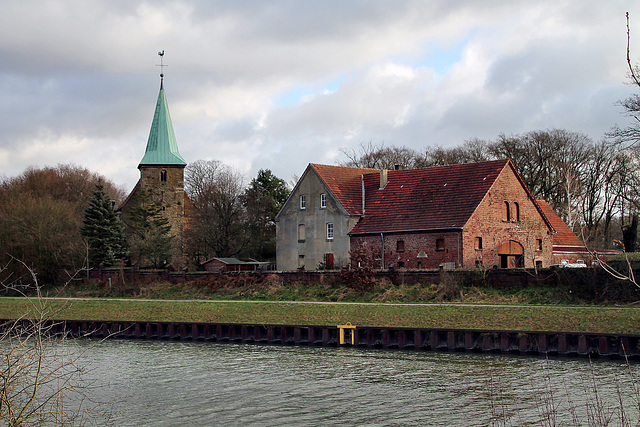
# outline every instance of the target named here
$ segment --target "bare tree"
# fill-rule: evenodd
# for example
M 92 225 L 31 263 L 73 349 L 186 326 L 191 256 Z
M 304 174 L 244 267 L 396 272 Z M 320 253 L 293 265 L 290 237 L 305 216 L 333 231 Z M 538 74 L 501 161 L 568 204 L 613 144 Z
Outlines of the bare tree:
M 608 137 L 612 138 L 615 143 L 623 145 L 632 146 L 636 144 L 640 141 L 640 95 L 634 94 L 619 103 L 623 108 L 625 115 L 633 119 L 632 123 L 625 127 L 614 126 L 607 134 Z M 628 77 L 631 84 L 640 88 L 640 67 L 636 64 L 632 64 L 630 49 L 630 33 L 629 14 L 627 11 L 626 16 L 627 36 L 626 59 L 629 72 Z
M 209 161 L 200 160 L 188 166 L 185 172 L 185 190 L 193 202 L 195 210 L 195 219 L 187 226 L 186 233 L 187 248 L 195 263 L 200 263 L 212 256 L 225 257 L 234 256 L 240 253 L 246 244 L 246 238 L 243 227 L 244 213 L 241 197 L 244 191 L 243 177 L 239 172 L 215 160 Z
M 625 261 L 626 261 L 627 273 L 622 272 L 621 270 L 613 266 L 601 257 L 597 250 L 590 249 L 586 244 L 585 246 L 591 257 L 603 270 L 616 279 L 623 281 L 628 281 L 635 286 L 640 288 L 640 284 L 636 278 L 631 261 L 625 249 L 624 243 L 618 240 L 613 241 L 623 248 Z M 582 238 L 583 242 L 586 242 L 585 237 L 583 233 Z
M 415 160 L 419 167 L 443 166 L 448 165 L 481 162 L 494 159 L 487 150 L 487 143 L 479 139 L 475 138 L 466 141 L 460 146 L 445 148 L 437 146 L 433 147 L 426 147 L 424 154 Z
M 55 323 L 51 319 L 56 314 L 48 308 L 41 296 L 35 273 L 29 269 L 37 296 L 27 299 L 30 303 L 30 310 L 18 319 L 8 321 L 0 326 L 0 418 L 10 426 L 49 425 L 75 425 L 81 422 L 92 409 L 86 407 L 83 390 L 83 382 L 82 377 L 85 369 L 80 360 L 83 353 L 73 354 L 63 348 L 66 336 L 52 333 Z M 15 283 L 10 282 L 1 285 L 15 289 Z M 0 272 L 5 271 L 7 266 L 0 268 Z
M 361 143 L 359 151 L 344 148 L 340 150 L 349 160 L 343 164 L 347 166 L 364 168 L 387 169 L 393 170 L 399 167 L 405 169 L 411 169 L 416 167 L 416 159 L 419 155 L 415 151 L 406 147 L 386 147 L 383 143 L 379 144 L 374 144 L 371 140 L 367 143 Z
M 580 206 L 581 222 L 583 226 L 582 232 L 588 244 L 595 243 L 600 228 L 603 241 L 607 243 L 610 239 L 610 227 L 620 195 L 619 191 L 615 191 L 615 183 L 619 174 L 619 169 L 623 164 L 620 160 L 615 148 L 604 142 L 602 142 L 591 148 L 586 167 L 582 168 L 580 178 L 583 188 Z
M 584 164 L 589 147 L 593 145 L 590 139 L 585 135 L 564 130 L 554 129 L 543 131 L 534 131 L 521 135 L 506 136 L 500 134 L 497 140 L 489 144 L 488 150 L 494 158 L 508 158 L 512 160 L 529 188 L 536 198 L 545 199 L 565 221 L 576 206 L 577 192 L 580 186 L 577 181 L 580 169 Z
M 218 160 L 198 160 L 189 164 L 185 171 L 184 183 L 186 192 L 192 200 L 197 200 L 205 195 L 209 190 L 212 184 L 216 181 L 218 174 L 225 166 Z

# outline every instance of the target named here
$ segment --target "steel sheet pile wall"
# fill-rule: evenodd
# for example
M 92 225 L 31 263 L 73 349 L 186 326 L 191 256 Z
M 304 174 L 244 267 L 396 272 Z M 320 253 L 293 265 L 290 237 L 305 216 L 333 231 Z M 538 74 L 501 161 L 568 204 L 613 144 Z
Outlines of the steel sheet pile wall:
M 635 335 L 597 334 L 552 332 L 496 331 L 409 328 L 356 327 L 344 330 L 345 335 L 344 344 L 340 344 L 340 329 L 336 326 L 261 325 L 243 324 L 146 322 L 91 321 L 50 321 L 51 333 L 79 337 L 166 340 L 179 340 L 286 345 L 330 346 L 352 346 L 366 348 L 443 351 L 479 352 L 519 354 L 546 354 L 564 356 L 622 357 L 626 355 L 635 359 L 640 359 L 640 337 Z M 15 321 L 1 320 L 4 330 L 12 325 Z

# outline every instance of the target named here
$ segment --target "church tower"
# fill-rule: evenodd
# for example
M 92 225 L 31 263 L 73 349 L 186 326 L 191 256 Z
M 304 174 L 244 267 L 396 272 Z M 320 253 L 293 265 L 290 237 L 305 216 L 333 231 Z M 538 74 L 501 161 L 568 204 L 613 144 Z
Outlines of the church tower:
M 182 266 L 182 252 L 185 196 L 184 189 L 184 170 L 187 164 L 179 152 L 164 89 L 162 76 L 161 84 L 154 115 L 144 156 L 137 167 L 141 173 L 140 180 L 141 188 L 150 192 L 153 200 L 161 208 L 171 227 L 171 233 L 174 237 L 175 250 L 172 264 Z
M 187 164 L 179 152 L 166 98 L 163 82 L 164 74 L 160 74 L 161 84 L 144 156 L 138 166 L 140 173 L 140 178 L 135 188 L 120 208 L 124 217 L 128 217 L 128 212 L 142 191 L 150 192 L 153 203 L 160 207 L 171 228 L 170 233 L 173 237 L 173 247 L 171 265 L 175 268 L 182 268 L 185 264 L 183 248 L 185 213 L 184 170 Z

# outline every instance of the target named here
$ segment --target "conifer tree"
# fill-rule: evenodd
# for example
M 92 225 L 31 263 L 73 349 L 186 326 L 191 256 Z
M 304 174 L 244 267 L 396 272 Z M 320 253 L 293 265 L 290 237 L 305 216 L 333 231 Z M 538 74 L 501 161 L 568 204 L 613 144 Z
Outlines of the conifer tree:
M 249 236 L 246 251 L 247 255 L 262 260 L 275 260 L 276 252 L 276 232 L 275 217 L 287 199 L 290 193 L 285 181 L 275 176 L 269 169 L 264 170 L 260 169 L 256 178 L 253 178 L 242 196 L 242 200 L 246 213 L 245 228 Z
M 96 266 L 102 264 L 109 267 L 122 259 L 126 256 L 126 248 L 124 231 L 124 227 L 119 216 L 115 211 L 112 202 L 105 192 L 102 180 L 99 180 L 87 207 L 84 211 L 83 222 L 81 233 L 87 240 L 88 244 L 89 260 L 90 266 Z
M 160 268 L 169 264 L 171 260 L 173 236 L 170 235 L 170 226 L 168 220 L 163 216 L 162 211 L 158 205 L 152 201 L 151 195 L 148 191 L 143 189 L 137 198 L 137 203 L 130 211 L 129 217 L 131 254 L 137 264 L 143 267 L 149 267 Z

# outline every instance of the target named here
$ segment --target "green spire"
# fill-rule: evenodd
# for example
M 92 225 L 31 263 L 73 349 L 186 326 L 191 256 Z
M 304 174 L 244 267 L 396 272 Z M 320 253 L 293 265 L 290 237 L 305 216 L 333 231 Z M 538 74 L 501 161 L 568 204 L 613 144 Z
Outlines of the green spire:
M 146 149 L 145 154 L 138 167 L 152 165 L 179 165 L 186 166 L 186 162 L 179 153 L 174 131 L 163 86 L 163 81 L 161 78 L 161 85 Z

